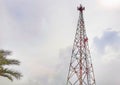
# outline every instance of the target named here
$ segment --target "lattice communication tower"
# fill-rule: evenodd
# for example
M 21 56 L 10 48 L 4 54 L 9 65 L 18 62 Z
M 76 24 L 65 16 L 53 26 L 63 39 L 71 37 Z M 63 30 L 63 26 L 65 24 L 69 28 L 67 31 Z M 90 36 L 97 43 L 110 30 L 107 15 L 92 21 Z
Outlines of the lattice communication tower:
M 74 41 L 72 52 L 71 59 L 70 63 L 69 70 L 67 78 L 67 84 L 65 85 L 96 85 L 94 74 L 93 67 L 91 59 L 91 57 L 88 44 L 88 38 L 86 34 L 86 32 L 83 16 L 83 10 L 85 10 L 85 9 L 81 4 L 79 8 L 78 6 L 79 15 L 78 24 L 77 23 L 77 28 Z

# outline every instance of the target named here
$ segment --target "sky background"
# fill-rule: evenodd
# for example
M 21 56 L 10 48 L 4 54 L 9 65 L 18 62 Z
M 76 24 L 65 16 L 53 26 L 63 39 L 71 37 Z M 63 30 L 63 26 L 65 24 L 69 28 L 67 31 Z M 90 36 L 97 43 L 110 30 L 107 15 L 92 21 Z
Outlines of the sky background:
M 77 10 L 77 6 L 81 3 L 85 6 L 84 19 L 87 32 L 87 35 L 89 39 L 89 43 L 91 54 L 95 75 L 97 85 L 120 85 L 120 66 L 119 68 L 120 62 L 120 6 L 120 1 L 118 0 L 81 0 L 24 0 L 0 0 L 0 48 L 3 49 L 12 51 L 12 55 L 7 57 L 17 59 L 21 61 L 21 66 L 15 66 L 9 67 L 20 71 L 23 75 L 22 80 L 16 80 L 12 82 L 5 78 L 0 77 L 0 85 L 65 85 L 69 66 L 71 52 L 75 34 L 79 14 Z

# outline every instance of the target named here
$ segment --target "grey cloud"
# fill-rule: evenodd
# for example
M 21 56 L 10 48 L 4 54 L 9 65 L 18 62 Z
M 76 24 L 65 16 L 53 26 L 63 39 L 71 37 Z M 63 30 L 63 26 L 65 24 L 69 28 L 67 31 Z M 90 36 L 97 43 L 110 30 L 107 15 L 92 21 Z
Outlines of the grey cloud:
M 92 44 L 94 44 L 96 48 L 93 51 L 93 53 L 97 52 L 95 56 L 96 56 L 95 59 L 94 63 L 95 67 L 96 80 L 98 85 L 114 85 L 112 84 L 118 85 L 120 84 L 119 79 L 119 77 L 120 75 L 118 74 L 120 70 L 119 66 L 120 64 L 120 44 L 119 46 L 120 40 L 120 35 L 119 35 L 120 33 L 117 31 L 110 30 L 106 30 L 102 35 L 102 36 L 98 38 L 99 37 L 94 38 L 94 43 Z
M 97 50 L 101 53 L 103 53 L 105 51 L 105 47 L 108 46 L 110 46 L 118 48 L 120 47 L 119 45 L 120 41 L 120 34 L 119 36 L 120 33 L 116 31 L 114 31 L 106 30 L 102 35 L 100 38 L 96 37 L 94 39 L 94 43 Z
M 72 51 L 72 46 L 70 46 L 66 48 L 61 50 L 59 56 L 60 63 L 57 65 L 56 70 L 58 73 L 57 77 L 59 80 L 59 77 L 61 81 L 57 81 L 62 83 L 59 84 L 61 85 L 65 85 L 66 83 L 68 72 L 70 60 Z M 57 83 L 55 85 L 58 83 L 55 81 Z M 59 69 L 58 70 L 58 68 L 59 68 Z
M 53 78 L 53 80 L 51 84 L 48 85 L 65 85 L 67 80 L 67 77 L 69 66 L 71 55 L 71 51 L 72 53 L 71 49 L 72 51 L 71 46 L 68 47 L 64 49 L 61 49 L 59 52 L 59 62 L 57 66 L 56 64 L 55 72 L 56 74 Z
M 39 76 L 35 78 L 36 77 L 31 78 L 31 80 L 35 80 L 36 78 L 36 82 L 39 82 L 39 85 L 41 84 L 44 85 L 65 85 L 66 83 L 67 77 L 69 66 L 71 55 L 71 46 L 64 49 L 61 49 L 59 52 L 59 59 L 58 63 L 54 69 L 53 67 L 54 71 L 54 75 L 51 76 L 51 77 L 47 75 L 41 76 L 42 77 Z
M 59 1 L 53 0 L 51 1 L 47 0 L 43 1 L 39 0 L 22 0 L 18 1 L 14 0 L 8 1 L 10 0 L 5 0 L 3 1 L 7 12 L 7 16 L 9 17 L 9 20 L 5 20 L 10 22 L 5 22 L 10 24 L 6 25 L 9 26 L 3 30 L 3 35 L 1 35 L 6 37 L 6 39 L 3 39 L 3 42 L 5 42 L 5 44 L 12 45 L 20 46 L 24 45 L 34 45 L 39 43 L 39 45 L 49 38 L 50 39 L 53 34 L 56 33 L 56 30 L 53 31 L 53 29 L 58 29 L 52 26 L 56 24 L 56 22 L 56 18 L 59 19 L 61 19 L 58 17 L 60 16 L 54 18 L 55 15 L 58 15 L 58 12 L 62 13 L 61 12 L 60 10 L 65 8 L 68 7 L 66 3 L 69 1 L 66 1 L 67 2 L 63 4 L 61 3 L 65 1 Z M 58 27 L 61 25 L 59 22 L 57 22 L 57 24 L 60 24 Z M 53 6 L 53 2 L 55 3 Z M 67 11 L 67 9 L 64 10 Z M 61 20 L 57 20 L 58 21 L 60 21 Z M 63 24 L 65 23 L 61 23 Z M 9 40 L 9 44 L 8 42 Z M 64 14 L 63 15 L 64 17 Z
M 107 64 L 99 63 L 101 65 L 96 65 L 100 67 L 96 67 L 97 69 L 95 75 L 96 73 L 96 80 L 98 85 L 115 85 L 113 84 L 118 85 L 120 84 L 119 78 L 120 76 L 119 74 L 120 68 L 119 69 L 120 61 L 120 57 L 119 59 L 120 54 L 119 56 L 115 56 L 113 57 L 118 57 L 112 60 L 112 61 Z M 101 62 L 102 62 L 100 59 L 98 60 Z
M 18 1 L 14 0 L 8 1 L 10 0 L 5 0 L 3 1 L 3 5 L 6 9 L 5 10 L 7 14 L 5 14 L 5 18 L 7 15 L 8 17 L 5 22 L 5 25 L 6 23 L 8 27 L 7 28 L 3 27 L 5 29 L 0 29 L 3 31 L 2 36 L 6 37 L 6 41 L 4 37 L 4 42 L 8 42 L 9 39 L 9 43 L 5 43 L 8 44 L 10 44 L 10 42 L 13 46 L 13 44 L 17 44 L 17 46 L 21 45 L 24 43 L 25 45 L 32 44 L 37 44 L 36 40 L 37 42 L 38 40 L 39 44 L 40 44 L 46 40 L 49 36 L 47 35 L 51 32 L 51 28 L 49 24 L 48 18 L 49 14 L 47 8 L 49 8 L 45 6 L 46 2 L 47 1 L 31 0 L 22 0 Z M 20 44 L 21 42 L 22 44 Z
M 12 17 L 16 19 L 16 21 L 19 21 L 20 23 L 25 22 L 30 20 L 31 21 L 35 19 L 35 20 L 40 19 L 37 17 L 41 17 L 39 16 L 44 17 L 42 16 L 40 15 L 44 15 L 41 13 L 43 13 L 42 6 L 44 6 L 40 3 L 39 2 L 38 0 L 33 1 L 31 0 L 25 0 L 27 1 L 22 0 L 18 1 L 14 0 L 8 1 L 10 0 L 4 0 L 4 3 L 6 7 L 8 12 Z M 41 6 L 38 5 L 41 4 Z M 40 7 L 42 8 L 39 8 Z

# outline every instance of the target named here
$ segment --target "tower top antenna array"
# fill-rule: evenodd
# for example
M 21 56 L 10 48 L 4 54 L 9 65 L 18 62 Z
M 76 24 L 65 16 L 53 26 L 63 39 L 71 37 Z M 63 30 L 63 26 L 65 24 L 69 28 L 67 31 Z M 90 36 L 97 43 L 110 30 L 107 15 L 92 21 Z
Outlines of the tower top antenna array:
M 85 7 L 82 7 L 81 3 L 80 5 L 81 6 L 76 9 L 79 10 L 80 12 L 84 12 L 82 11 L 85 10 Z

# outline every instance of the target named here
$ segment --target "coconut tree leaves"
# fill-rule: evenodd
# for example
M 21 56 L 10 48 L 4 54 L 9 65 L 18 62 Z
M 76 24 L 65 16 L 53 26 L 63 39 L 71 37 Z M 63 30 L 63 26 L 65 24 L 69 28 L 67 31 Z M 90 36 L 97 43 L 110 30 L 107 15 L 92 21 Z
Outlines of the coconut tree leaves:
M 14 78 L 19 79 L 22 77 L 22 74 L 19 72 L 12 69 L 6 68 L 5 69 L 6 64 L 7 66 L 12 65 L 20 65 L 20 61 L 13 59 L 9 59 L 6 57 L 12 53 L 10 51 L 0 50 L 0 75 L 1 77 L 5 77 L 12 81 L 13 81 Z

